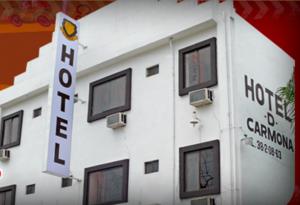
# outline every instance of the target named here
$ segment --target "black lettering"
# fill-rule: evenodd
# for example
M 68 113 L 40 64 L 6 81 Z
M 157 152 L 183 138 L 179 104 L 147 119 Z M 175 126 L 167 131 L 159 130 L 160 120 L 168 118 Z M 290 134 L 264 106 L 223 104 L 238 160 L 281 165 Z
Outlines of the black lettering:
M 282 145 L 282 137 L 280 133 L 277 133 L 277 143 L 280 145 Z
M 60 110 L 63 112 L 65 112 L 65 108 L 66 100 L 69 100 L 70 98 L 70 96 L 59 91 L 58 90 L 57 95 L 61 97 L 61 106 Z
M 289 150 L 293 150 L 291 151 L 294 152 L 293 144 L 291 139 L 289 139 Z
M 71 74 L 67 69 L 63 68 L 59 71 L 59 81 L 64 87 L 69 88 L 71 86 L 72 82 L 72 78 Z M 66 74 L 67 78 L 67 82 L 64 81 L 64 74 Z
M 251 98 L 253 102 L 254 100 L 254 82 L 252 78 L 251 81 L 251 85 L 248 84 L 248 79 L 247 75 L 244 76 L 245 82 L 245 94 L 248 99 L 249 93 L 248 93 L 250 90 L 251 94 Z
M 283 134 L 282 137 L 283 141 L 282 139 L 283 143 L 282 144 L 284 145 L 282 146 L 286 148 L 289 149 L 288 144 L 288 140 Z
M 261 136 L 259 124 L 256 120 L 255 125 L 255 132 L 254 130 L 255 134 L 257 133 Z
M 261 105 L 264 105 L 264 93 L 263 88 L 258 82 L 255 87 L 256 87 L 256 98 L 257 102 Z
M 265 89 L 266 94 L 267 92 L 268 98 L 269 110 L 272 111 L 272 109 L 271 96 L 272 98 L 274 94 L 273 93 L 273 92 L 266 88 Z
M 267 135 L 267 129 L 265 125 L 261 124 L 261 133 L 262 137 L 268 138 L 267 137 L 266 133 Z
M 288 107 L 287 109 L 288 105 L 287 102 L 284 102 L 284 107 L 285 119 L 290 122 L 293 120 L 288 116 Z
M 275 96 L 275 106 L 276 114 L 283 118 L 283 112 L 282 114 L 283 108 L 283 107 L 281 103 L 282 103 L 282 98 L 280 96 L 276 95 Z
M 67 49 L 66 45 L 63 44 L 62 46 L 61 61 L 65 62 L 65 59 L 66 57 L 69 58 L 69 65 L 73 66 L 74 58 L 74 49 L 71 48 L 70 51 L 70 53 L 67 53 L 66 51 L 66 47 Z
M 277 142 L 276 137 L 276 133 L 273 129 L 272 131 L 272 133 L 269 127 L 268 129 L 268 139 L 275 143 Z
M 247 124 L 248 128 L 251 132 L 253 132 L 253 128 L 251 128 L 250 123 L 250 122 L 253 123 L 253 119 L 252 118 L 248 118 L 247 120 Z
M 275 125 L 275 121 L 273 115 L 272 114 L 268 112 L 267 115 L 267 119 L 268 123 L 270 126 L 274 126 Z
M 57 116 L 56 125 L 56 135 L 58 136 L 66 139 L 67 137 L 68 136 L 60 131 L 62 130 L 66 131 L 67 129 L 66 125 L 68 124 L 68 121 L 62 118 L 58 117 Z
M 58 143 L 55 143 L 55 151 L 54 162 L 55 162 L 59 164 L 65 165 L 65 160 L 59 158 L 59 154 L 60 146 Z

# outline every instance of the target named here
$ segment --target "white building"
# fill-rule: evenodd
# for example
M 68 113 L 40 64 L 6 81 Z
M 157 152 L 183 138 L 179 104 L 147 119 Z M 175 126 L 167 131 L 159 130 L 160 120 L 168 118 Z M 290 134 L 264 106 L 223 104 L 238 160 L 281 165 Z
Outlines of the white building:
M 76 92 L 81 100 L 74 105 L 73 131 L 70 169 L 74 180 L 64 179 L 62 188 L 62 178 L 44 173 L 48 141 L 49 119 L 49 108 L 48 89 L 54 67 L 55 51 L 54 42 L 40 48 L 39 57 L 29 62 L 25 72 L 15 77 L 14 86 L 0 92 L 0 108 L 1 124 L 0 147 L 10 151 L 10 159 L 0 161 L 3 176 L 0 180 L 0 205 L 35 205 L 116 204 L 120 203 L 134 205 L 203 204 L 207 197 L 217 205 L 287 204 L 293 192 L 294 178 L 294 141 L 283 100 L 275 94 L 277 89 L 289 80 L 294 66 L 294 60 L 235 13 L 230 0 L 222 3 L 211 1 L 199 5 L 194 1 L 181 2 L 162 0 L 137 1 L 131 0 L 115 2 L 81 19 L 79 41 L 88 47 L 79 49 L 78 58 Z M 196 107 L 190 104 L 189 92 L 207 87 L 213 91 L 213 103 Z M 108 128 L 105 116 L 122 111 L 126 114 L 126 126 L 115 129 Z M 193 118 L 195 125 L 190 123 Z

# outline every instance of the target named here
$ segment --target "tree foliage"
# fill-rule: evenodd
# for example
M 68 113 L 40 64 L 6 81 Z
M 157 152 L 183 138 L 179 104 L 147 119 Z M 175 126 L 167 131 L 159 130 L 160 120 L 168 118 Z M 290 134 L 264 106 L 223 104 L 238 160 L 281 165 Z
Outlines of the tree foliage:
M 292 120 L 292 125 L 294 129 L 295 119 L 295 94 L 294 73 L 293 73 L 290 80 L 287 82 L 286 86 L 280 87 L 277 91 L 281 98 L 282 97 L 284 99 L 287 104 L 289 108 L 288 112 L 289 116 Z

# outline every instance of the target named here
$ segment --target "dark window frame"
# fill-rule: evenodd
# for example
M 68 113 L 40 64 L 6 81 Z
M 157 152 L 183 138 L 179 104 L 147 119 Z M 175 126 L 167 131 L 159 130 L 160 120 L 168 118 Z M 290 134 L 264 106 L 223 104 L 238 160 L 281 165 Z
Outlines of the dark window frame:
M 198 144 L 197 144 L 179 148 L 179 157 L 180 175 L 179 173 L 180 179 L 180 198 L 184 199 L 185 198 L 199 197 L 203 196 L 216 194 L 220 194 L 220 149 L 219 140 L 215 140 Z M 205 189 L 196 191 L 192 191 L 186 192 L 185 189 L 185 153 L 204 150 L 209 148 L 213 148 L 215 168 L 216 167 L 217 167 L 216 174 L 216 182 L 217 182 L 215 187 L 210 189 Z
M 88 112 L 88 116 L 87 120 L 88 122 L 92 122 L 106 117 L 107 116 L 118 112 L 122 112 L 127 111 L 131 109 L 131 94 L 132 74 L 132 70 L 133 69 L 129 68 L 128 69 L 121 71 L 98 80 L 91 83 L 90 82 L 89 89 L 89 95 Z M 126 94 L 125 105 L 110 109 L 100 113 L 93 115 L 93 95 L 94 87 L 98 86 L 105 83 L 109 82 L 124 76 L 126 77 L 126 86 L 125 91 L 126 89 Z
M 122 200 L 117 200 L 109 202 L 101 203 L 97 205 L 110 205 L 115 204 L 128 202 L 128 188 L 129 168 L 129 159 L 125 159 L 123 160 L 117 161 L 103 164 L 87 168 L 85 168 L 84 175 L 84 186 L 83 201 L 83 205 L 88 205 L 88 201 L 89 175 L 91 173 L 104 170 L 113 168 L 118 167 L 123 167 L 123 191 Z
M 16 190 L 16 185 L 9 185 L 11 186 L 0 187 L 0 193 L 3 192 L 11 191 L 12 192 L 11 197 L 11 205 L 15 205 Z
M 23 116 L 24 111 L 22 110 L 19 111 L 6 116 L 2 117 L 1 121 L 1 125 L 0 142 L 0 149 L 5 149 L 13 147 L 20 145 L 22 132 Z M 17 141 L 13 142 L 9 144 L 3 145 L 4 135 L 4 130 L 5 132 L 4 126 L 4 122 L 10 119 L 15 117 L 19 117 L 18 128 L 18 130 Z
M 214 37 L 209 39 L 208 39 L 199 43 L 189 46 L 179 50 L 179 95 L 182 96 L 186 95 L 191 91 L 200 89 L 210 87 L 217 85 L 218 81 L 217 70 L 217 55 L 216 38 Z M 188 87 L 185 87 L 185 62 L 184 58 L 185 54 L 198 50 L 200 50 L 206 47 L 210 47 L 211 68 L 211 80 L 207 82 Z

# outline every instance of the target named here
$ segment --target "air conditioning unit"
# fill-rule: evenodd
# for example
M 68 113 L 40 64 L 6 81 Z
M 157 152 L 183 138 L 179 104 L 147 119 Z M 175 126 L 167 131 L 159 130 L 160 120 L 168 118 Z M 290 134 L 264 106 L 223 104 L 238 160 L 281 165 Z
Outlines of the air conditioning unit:
M 10 157 L 10 151 L 5 149 L 0 149 L 0 160 L 3 161 L 8 160 Z
M 126 114 L 122 113 L 117 113 L 107 116 L 107 127 L 115 129 L 121 127 L 125 126 L 126 124 Z
M 191 205 L 215 205 L 215 202 L 214 198 L 203 198 L 201 199 L 191 200 Z
M 213 94 L 212 90 L 210 90 L 206 88 L 205 88 L 203 89 L 202 89 L 190 92 L 189 94 L 190 100 L 190 104 L 196 107 L 202 106 L 207 104 L 211 104 L 213 101 Z

